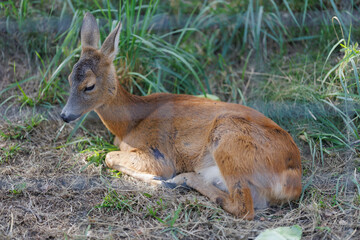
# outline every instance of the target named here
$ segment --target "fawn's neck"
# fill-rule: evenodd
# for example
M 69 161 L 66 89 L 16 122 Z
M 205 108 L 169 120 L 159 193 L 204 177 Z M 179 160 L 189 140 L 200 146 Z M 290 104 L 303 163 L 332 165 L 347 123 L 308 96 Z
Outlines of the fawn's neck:
M 119 85 L 118 86 L 116 96 L 109 102 L 96 109 L 95 110 L 106 127 L 115 135 L 121 140 L 125 137 L 128 132 L 142 120 L 153 110 L 151 105 L 144 101 L 143 98 L 129 93 Z

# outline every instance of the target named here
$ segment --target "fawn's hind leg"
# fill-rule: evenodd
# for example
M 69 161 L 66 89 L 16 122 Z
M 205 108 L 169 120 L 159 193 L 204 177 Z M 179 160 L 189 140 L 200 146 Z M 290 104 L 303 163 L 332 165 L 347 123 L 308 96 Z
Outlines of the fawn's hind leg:
M 219 205 L 226 211 L 238 217 L 243 217 L 249 220 L 253 219 L 254 215 L 254 209 L 252 204 L 252 200 L 251 196 L 250 189 L 246 188 L 237 188 L 233 191 L 229 193 L 225 192 L 221 190 L 217 187 L 205 180 L 201 174 L 193 172 L 186 173 L 182 173 L 171 179 L 166 182 L 174 183 L 178 185 L 186 185 L 196 190 L 207 197 L 213 202 Z
M 219 135 L 220 131 L 217 136 L 215 134 L 215 141 L 213 140 L 210 151 L 212 154 L 218 168 L 226 184 L 229 194 L 229 204 L 223 208 L 237 216 L 242 216 L 246 215 L 248 219 L 253 219 L 254 215 L 254 201 L 249 184 L 253 174 L 256 170 L 254 166 L 254 161 L 256 154 L 259 154 L 256 146 L 251 137 L 245 135 L 241 135 L 236 132 L 232 132 L 225 134 Z
M 116 151 L 108 153 L 105 160 L 107 166 L 143 181 L 153 184 L 161 184 L 164 182 L 159 179 L 168 179 L 172 177 L 175 173 L 175 169 L 171 162 L 164 159 L 159 160 L 157 159 L 149 153 L 136 149 L 131 150 L 133 151 Z

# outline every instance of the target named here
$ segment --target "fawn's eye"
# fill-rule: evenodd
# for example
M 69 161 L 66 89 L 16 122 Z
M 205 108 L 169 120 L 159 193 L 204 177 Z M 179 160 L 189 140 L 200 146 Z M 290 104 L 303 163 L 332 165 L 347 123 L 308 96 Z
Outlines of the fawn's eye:
M 85 92 L 93 90 L 95 86 L 95 84 L 92 85 L 88 87 L 87 88 L 86 86 L 84 90 Z

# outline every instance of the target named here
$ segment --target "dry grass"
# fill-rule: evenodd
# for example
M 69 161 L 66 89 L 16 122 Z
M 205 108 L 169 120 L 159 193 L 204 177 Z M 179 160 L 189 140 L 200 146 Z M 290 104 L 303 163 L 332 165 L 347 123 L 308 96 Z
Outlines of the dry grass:
M 312 183 L 306 190 L 301 203 L 296 202 L 263 210 L 258 210 L 254 222 L 235 218 L 225 212 L 194 191 L 179 189 L 170 190 L 159 187 L 153 187 L 126 176 L 117 177 L 108 169 L 103 166 L 96 167 L 92 165 L 86 167 L 86 154 L 78 152 L 73 145 L 65 145 L 67 137 L 72 129 L 73 125 L 66 125 L 60 134 L 58 134 L 63 124 L 57 117 L 59 109 L 51 109 L 46 114 L 47 120 L 43 121 L 21 139 L 1 140 L 0 147 L 4 149 L 17 144 L 20 148 L 0 166 L 0 239 L 57 239 L 62 238 L 81 239 L 85 238 L 96 239 L 116 239 L 120 238 L 139 239 L 166 239 L 170 238 L 193 239 L 253 239 L 262 231 L 268 228 L 298 224 L 302 227 L 304 239 L 360 239 L 359 218 L 360 201 L 355 194 L 356 186 L 349 181 L 351 174 L 347 172 L 347 164 L 343 156 L 332 156 L 324 167 L 312 168 L 309 156 L 303 150 L 304 186 L 312 178 Z M 13 124 L 26 125 L 26 119 L 30 118 L 34 113 L 23 108 L 21 115 L 8 112 L 7 116 Z M 90 126 L 95 135 L 106 135 L 106 131 L 100 122 L 94 120 Z M 113 207 L 106 207 L 103 199 L 114 191 L 118 194 L 118 198 L 107 198 L 114 200 Z M 2 120 L 0 130 L 7 132 L 9 123 Z M 340 195 L 338 199 L 343 199 L 345 203 L 335 203 L 333 198 L 336 194 Z M 79 131 L 77 137 L 88 138 L 85 132 Z M 155 217 L 151 216 L 149 208 L 156 212 Z M 337 186 L 341 187 L 341 192 L 336 193 Z M 353 204 L 347 207 L 346 202 Z M 357 172 L 355 177 L 359 179 Z

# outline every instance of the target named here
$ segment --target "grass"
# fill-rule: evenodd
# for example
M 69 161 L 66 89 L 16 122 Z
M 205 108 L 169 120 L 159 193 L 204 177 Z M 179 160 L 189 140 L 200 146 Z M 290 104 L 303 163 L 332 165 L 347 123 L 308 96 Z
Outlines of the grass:
M 75 141 L 77 144 L 79 149 L 81 153 L 89 153 L 89 157 L 88 155 L 86 159 L 90 164 L 100 165 L 104 163 L 105 157 L 108 152 L 120 150 L 115 146 L 109 143 L 101 137 L 94 136 L 88 140 L 82 139 L 79 141 Z M 69 144 L 74 144 L 74 142 L 70 142 Z M 86 144 L 84 147 L 84 143 Z
M 128 211 L 132 212 L 133 210 L 134 209 L 130 206 L 133 204 L 134 204 L 131 199 L 124 196 L 118 194 L 116 191 L 112 190 L 104 197 L 104 198 L 103 202 L 95 207 L 96 208 L 108 208 L 115 209 L 121 211 Z
M 7 147 L 0 148 L 1 153 L 0 158 L 0 164 L 1 164 L 8 161 L 8 160 L 12 159 L 21 148 L 20 148 L 19 144 L 15 144 L 15 145 Z
M 0 237 L 81 238 L 89 237 L 100 238 L 241 238 L 253 238 L 266 228 L 299 224 L 306 239 L 319 238 L 347 239 L 359 237 L 360 170 L 359 149 L 360 142 L 359 123 L 360 84 L 358 67 L 360 51 L 356 39 L 360 37 L 357 0 L 345 5 L 338 1 L 274 1 L 251 0 L 245 1 L 173 1 L 166 3 L 157 0 L 87 1 L 72 0 L 47 2 L 30 0 L 0 2 L 0 75 L 4 78 L 0 85 L 0 173 L 0 191 L 4 192 L 0 197 L 4 206 L 0 213 L 0 218 L 5 224 L 0 227 Z M 134 94 L 145 95 L 157 92 L 184 93 L 239 103 L 258 109 L 291 133 L 301 150 L 303 167 L 303 191 L 300 201 L 281 206 L 257 211 L 257 218 L 251 223 L 236 219 L 226 213 L 195 192 L 181 189 L 170 190 L 150 187 L 120 173 L 109 171 L 104 164 L 105 154 L 118 148 L 112 144 L 113 137 L 91 113 L 74 124 L 64 125 L 59 118 L 59 113 L 68 96 L 67 76 L 80 54 L 79 32 L 83 16 L 86 11 L 92 12 L 100 25 L 100 43 L 120 20 L 124 23 L 120 38 L 120 51 L 115 60 L 119 80 L 126 89 Z
M 10 193 L 14 195 L 18 195 L 22 193 L 24 189 L 25 190 L 27 186 L 27 184 L 25 183 L 18 183 L 20 184 L 16 184 L 13 188 L 13 189 L 9 191 Z
M 3 130 L 0 130 L 0 135 L 4 140 L 13 139 L 23 139 L 27 138 L 34 128 L 40 124 L 41 122 L 45 120 L 45 118 L 41 115 L 37 114 L 25 120 L 25 122 L 21 122 L 20 124 L 13 124 L 11 120 L 7 120 L 7 129 Z

